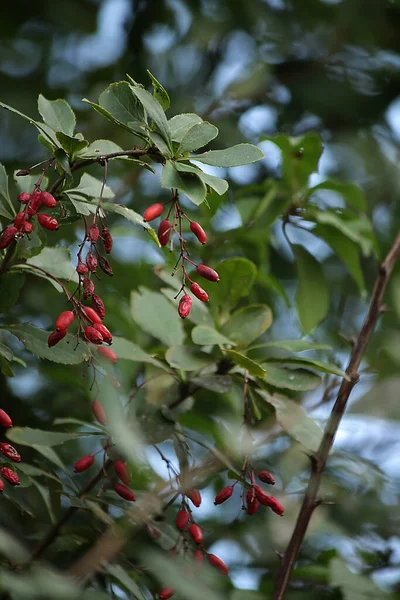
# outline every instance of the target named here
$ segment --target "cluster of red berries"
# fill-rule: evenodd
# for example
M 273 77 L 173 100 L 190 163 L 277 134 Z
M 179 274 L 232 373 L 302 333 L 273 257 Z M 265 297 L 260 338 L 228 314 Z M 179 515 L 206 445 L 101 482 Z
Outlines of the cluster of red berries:
M 116 460 L 113 465 L 114 471 L 117 476 L 124 484 L 118 483 L 113 484 L 114 491 L 121 497 L 126 500 L 132 502 L 136 500 L 136 497 L 133 491 L 127 487 L 130 484 L 131 480 L 129 471 L 125 463 L 121 460 Z M 74 466 L 74 472 L 79 473 L 83 472 L 90 468 L 94 463 L 94 455 L 88 455 L 79 459 Z
M 260 504 L 267 507 L 280 516 L 284 516 L 284 509 L 281 503 L 274 497 L 269 495 L 259 486 L 254 483 L 254 472 L 251 470 L 251 482 L 248 486 L 246 494 L 246 499 L 247 511 L 249 515 L 255 514 Z M 238 483 L 238 479 L 234 484 L 223 488 L 215 497 L 214 501 L 214 505 L 219 505 L 225 502 L 232 496 L 234 490 L 234 486 Z M 275 480 L 272 474 L 269 471 L 263 470 L 257 474 L 258 479 L 263 482 L 271 485 L 275 485 Z
M 207 292 L 196 282 L 191 279 L 186 270 L 185 265 L 186 261 L 196 267 L 198 275 L 207 280 L 213 282 L 219 282 L 219 277 L 218 273 L 207 265 L 194 263 L 189 257 L 189 253 L 186 247 L 186 242 L 183 237 L 182 232 L 182 222 L 185 218 L 190 224 L 190 229 L 202 245 L 206 244 L 207 236 L 200 224 L 191 220 L 182 210 L 177 195 L 172 198 L 172 204 L 168 212 L 167 218 L 161 221 L 158 230 L 158 238 L 161 246 L 166 246 L 171 238 L 171 250 L 172 248 L 172 242 L 171 233 L 177 235 L 180 247 L 180 253 L 177 265 L 174 271 L 174 275 L 178 269 L 182 269 L 182 285 L 178 295 L 183 294 L 179 301 L 178 312 L 181 318 L 185 318 L 189 315 L 192 304 L 192 298 L 186 291 L 186 284 L 189 283 L 191 293 L 199 300 L 203 302 L 207 302 L 209 298 Z M 160 217 L 164 209 L 164 204 L 156 203 L 146 209 L 143 216 L 144 221 L 148 222 Z M 168 219 L 172 210 L 174 210 L 174 218 L 172 222 Z M 179 262 L 182 264 L 178 267 Z
M 3 478 L 5 480 L 11 485 L 16 486 L 20 484 L 20 480 L 18 474 L 13 470 L 4 466 L 0 468 L 0 475 L 3 479 L 0 479 L 0 492 L 3 492 L 4 488 L 4 483 Z M 16 449 L 11 445 L 7 443 L 0 443 L 0 452 L 7 458 L 11 461 L 16 463 L 21 461 L 21 457 Z M 0 425 L 7 428 L 12 427 L 12 421 L 10 417 L 4 410 L 0 409 Z
M 23 237 L 25 234 L 29 235 L 32 231 L 33 227 L 31 222 L 33 217 L 37 214 L 37 220 L 42 227 L 49 230 L 57 230 L 59 225 L 56 219 L 45 213 L 38 213 L 39 209 L 43 206 L 50 209 L 56 207 L 56 200 L 52 194 L 46 191 L 41 191 L 39 186 L 35 186 L 34 191 L 30 194 L 26 192 L 19 193 L 18 200 L 26 207 L 18 213 L 15 218 L 12 225 L 9 225 L 5 228 L 0 237 L 0 249 L 4 249 L 10 245 L 14 239 Z

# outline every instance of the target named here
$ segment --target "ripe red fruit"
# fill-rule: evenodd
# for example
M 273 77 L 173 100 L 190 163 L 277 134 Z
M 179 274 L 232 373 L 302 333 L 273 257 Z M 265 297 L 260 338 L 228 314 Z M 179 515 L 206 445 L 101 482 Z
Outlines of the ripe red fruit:
M 190 513 L 185 510 L 181 509 L 177 514 L 176 519 L 176 525 L 177 529 L 182 531 L 182 530 L 186 529 L 187 526 L 190 518 Z
M 195 551 L 194 556 L 194 560 L 195 562 L 199 567 L 203 565 L 204 559 L 204 555 L 202 551 L 202 550 L 199 549 Z
M 85 328 L 84 335 L 86 339 L 94 344 L 101 344 L 103 340 L 103 338 L 101 334 L 95 329 L 91 326 L 89 326 Z
M 33 228 L 32 224 L 29 222 L 25 221 L 22 225 L 20 231 L 23 233 L 31 233 Z
M 1 467 L 0 470 L 0 474 L 6 481 L 12 485 L 16 485 L 14 486 L 20 485 L 20 480 L 18 474 L 13 471 L 13 470 L 6 467 Z
M 214 282 L 218 282 L 220 278 L 217 272 L 211 268 L 203 264 L 201 264 L 197 266 L 197 271 L 200 276 L 210 281 Z
M 30 200 L 31 196 L 29 193 L 25 192 L 21 192 L 18 197 L 18 201 L 24 204 L 27 204 Z
M 14 447 L 7 443 L 0 443 L 0 452 L 9 459 L 14 462 L 19 462 L 21 461 L 21 457 L 17 451 Z
M 93 465 L 94 461 L 94 457 L 92 455 L 88 455 L 81 458 L 75 463 L 74 467 L 74 471 L 75 473 L 79 473 L 85 471 Z
M 25 221 L 27 216 L 25 212 L 19 212 L 14 219 L 14 223 L 15 227 L 19 230 L 21 229 Z
M 97 241 L 99 237 L 99 227 L 98 229 L 97 225 L 93 224 L 90 228 L 88 232 L 88 236 L 89 240 L 93 243 L 97 242 Z
M 209 299 L 209 297 L 206 291 L 199 286 L 200 285 L 195 282 L 191 282 L 190 289 L 194 296 L 203 302 L 207 302 Z
M 113 270 L 108 260 L 101 256 L 99 258 L 99 265 L 103 272 L 107 275 L 111 277 L 113 276 Z
M 271 510 L 280 516 L 284 516 L 284 508 L 280 502 L 274 497 L 273 496 L 269 496 L 269 501 L 268 505 Z
M 99 346 L 97 351 L 100 356 L 110 362 L 114 363 L 117 361 L 117 357 L 115 353 L 109 348 L 104 346 Z
M 95 272 L 97 268 L 98 263 L 96 255 L 92 252 L 88 252 L 86 258 L 86 264 L 88 268 L 91 272 Z
M 44 213 L 42 213 L 38 215 L 38 221 L 40 225 L 46 229 L 51 230 L 53 231 L 58 229 L 59 227 L 58 221 L 54 218 Z
M 57 204 L 56 200 L 52 194 L 46 191 L 42 192 L 41 191 L 40 197 L 41 203 L 48 208 L 54 208 Z
M 59 316 L 56 321 L 56 329 L 57 331 L 64 330 L 68 329 L 68 328 L 73 322 L 75 318 L 74 313 L 71 311 L 63 311 Z
M 0 249 L 3 249 L 9 246 L 15 238 L 15 234 L 16 235 L 18 231 L 16 227 L 14 226 L 7 226 L 3 232 L 0 237 Z
M 84 295 L 85 299 L 86 299 L 92 296 L 94 292 L 95 288 L 93 281 L 86 277 L 85 277 L 83 281 L 83 287 Z
M 105 309 L 104 304 L 100 297 L 94 294 L 92 296 L 92 306 L 96 313 L 99 315 L 100 319 L 104 319 L 105 315 Z
M 122 460 L 119 460 L 114 463 L 114 471 L 124 484 L 129 485 L 130 481 L 130 474 L 126 465 Z
M 213 554 L 208 554 L 207 556 L 209 564 L 218 570 L 221 574 L 226 575 L 228 575 L 228 568 L 226 565 L 220 558 Z
M 259 503 L 256 497 L 255 498 L 255 493 L 253 488 L 252 488 L 247 491 L 246 497 L 247 503 L 247 511 L 249 515 L 251 515 L 255 514 L 258 508 L 259 504 Z
M 165 587 L 160 591 L 159 596 L 160 600 L 168 600 L 174 595 L 174 591 L 173 588 L 169 587 Z
M 166 220 L 162 220 L 159 226 L 158 231 L 158 238 L 161 245 L 162 246 L 166 246 L 168 243 L 170 238 L 171 228 L 171 224 L 170 222 L 167 218 Z
M 189 534 L 195 542 L 197 544 L 201 544 L 203 540 L 203 536 L 201 528 L 197 525 L 195 524 L 191 524 L 188 530 Z
M 55 330 L 49 335 L 48 342 L 48 347 L 52 347 L 56 345 L 59 341 L 65 337 L 67 333 L 67 330 L 61 330 L 59 331 Z
M 78 266 L 76 268 L 77 273 L 83 275 L 87 274 L 88 270 L 89 270 L 87 266 L 87 265 L 82 262 L 79 262 Z
M 196 236 L 200 243 L 204 245 L 207 241 L 207 237 L 205 232 L 199 223 L 195 222 L 191 222 L 190 225 L 190 229 L 195 236 Z
M 112 335 L 110 331 L 101 323 L 94 323 L 93 326 L 97 331 L 99 331 L 102 336 L 105 343 L 110 344 L 112 343 Z
M 10 417 L 4 410 L 0 409 L 0 425 L 4 427 L 11 427 L 12 425 L 12 421 Z
M 93 323 L 101 323 L 101 319 L 97 312 L 90 307 L 86 306 L 82 306 L 82 308 L 87 318 Z
M 192 300 L 190 296 L 186 294 L 184 295 L 183 295 L 179 302 L 178 309 L 178 313 L 181 318 L 185 318 L 189 315 L 191 308 L 192 304 Z
M 27 211 L 30 216 L 35 215 L 39 209 L 41 205 L 41 192 L 33 192 L 30 197 L 30 199 Z
M 101 236 L 103 240 L 104 250 L 105 248 L 106 253 L 110 253 L 112 249 L 113 241 L 112 237 L 108 228 L 104 227 L 101 232 Z
M 269 471 L 263 470 L 258 473 L 258 479 L 263 482 L 268 484 L 275 485 L 275 480 L 273 476 Z
M 92 411 L 94 416 L 99 423 L 103 425 L 106 425 L 107 421 L 107 417 L 104 408 L 101 403 L 97 400 L 92 401 Z
M 114 485 L 114 489 L 117 494 L 123 498 L 128 501 L 135 501 L 136 499 L 135 495 L 132 490 L 131 490 L 124 485 L 118 483 Z
M 143 216 L 144 221 L 148 222 L 153 220 L 160 216 L 162 213 L 164 209 L 164 205 L 160 203 L 155 203 L 146 209 Z
M 269 506 L 269 500 L 270 496 L 259 486 L 255 485 L 253 489 L 256 497 L 261 504 L 265 506 Z
M 225 487 L 215 496 L 214 505 L 218 505 L 223 503 L 231 497 L 233 492 L 233 486 L 228 486 L 226 487 Z
M 201 504 L 201 496 L 199 491 L 195 489 L 191 488 L 185 491 L 185 495 L 191 500 L 194 505 L 194 506 L 199 507 Z
M 4 490 L 4 484 L 3 480 L 0 479 L 0 492 L 1 494 Z

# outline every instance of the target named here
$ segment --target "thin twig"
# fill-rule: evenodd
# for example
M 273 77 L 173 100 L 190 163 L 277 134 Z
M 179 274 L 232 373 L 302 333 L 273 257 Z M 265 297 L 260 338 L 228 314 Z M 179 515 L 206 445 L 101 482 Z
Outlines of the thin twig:
M 384 309 L 383 298 L 389 279 L 400 254 L 400 234 L 398 234 L 388 254 L 379 268 L 371 298 L 368 311 L 358 336 L 355 341 L 346 372 L 348 379 L 343 379 L 329 419 L 326 425 L 320 446 L 316 454 L 312 456 L 312 470 L 306 493 L 296 523 L 292 536 L 281 563 L 272 600 L 281 600 L 285 597 L 292 571 L 314 510 L 321 503 L 318 495 L 322 474 L 335 438 L 339 426 L 346 409 L 348 399 L 359 378 L 358 369 L 362 360 L 371 336 Z

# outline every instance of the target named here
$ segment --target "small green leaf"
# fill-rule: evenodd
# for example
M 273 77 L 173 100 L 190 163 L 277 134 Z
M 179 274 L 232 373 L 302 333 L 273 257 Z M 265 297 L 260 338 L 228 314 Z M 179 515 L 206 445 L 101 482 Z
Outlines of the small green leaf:
M 263 348 L 275 347 L 280 348 L 289 352 L 300 352 L 312 350 L 329 350 L 332 348 L 330 346 L 316 343 L 301 339 L 294 339 L 290 340 L 280 340 L 268 342 L 251 346 L 247 351 Z
M 152 364 L 160 368 L 164 369 L 166 368 L 162 362 L 155 359 L 144 351 L 138 346 L 132 342 L 126 339 L 119 337 L 114 336 L 112 349 L 116 354 L 119 359 L 123 359 L 130 360 L 136 362 L 143 362 Z
M 89 144 L 89 145 L 84 151 L 80 153 L 80 158 L 95 158 L 103 155 L 110 154 L 124 151 L 120 146 L 109 140 L 101 139 L 93 142 Z
M 232 314 L 228 321 L 221 327 L 221 332 L 234 342 L 242 346 L 246 346 L 265 332 L 269 328 L 272 323 L 272 313 L 269 307 L 265 305 L 251 305 L 242 308 Z
M 161 180 L 161 185 L 166 188 L 174 188 L 184 192 L 194 204 L 199 205 L 204 201 L 207 193 L 206 186 L 196 173 L 178 172 L 178 164 L 171 161 L 167 161 L 162 171 Z
M 375 583 L 367 576 L 351 572 L 348 568 L 345 561 L 339 558 L 333 558 L 329 564 L 329 583 L 334 588 L 339 588 L 342 594 L 343 600 L 374 600 L 378 598 L 383 600 L 387 597 L 391 600 L 393 600 L 393 596 L 387 591 L 377 587 Z
M 157 127 L 158 131 L 168 146 L 170 153 L 170 157 L 172 154 L 172 142 L 171 135 L 167 119 L 164 111 L 157 100 L 146 90 L 138 86 L 129 85 L 130 88 L 133 93 L 138 99 L 143 106 L 147 114 Z
M 213 358 L 209 355 L 202 352 L 198 349 L 187 346 L 179 346 L 175 345 L 170 347 L 167 351 L 165 357 L 170 366 L 177 369 L 181 369 L 187 371 L 199 370 L 213 362 Z
M 197 124 L 190 128 L 183 138 L 178 149 L 178 153 L 192 152 L 203 147 L 218 136 L 218 128 L 206 121 L 202 121 L 201 123 Z
M 73 136 L 74 129 L 76 124 L 75 114 L 69 104 L 64 99 L 58 99 L 54 101 L 50 101 L 40 94 L 38 98 L 38 110 L 43 119 L 44 123 L 57 132 L 61 132 L 69 136 Z
M 329 225 L 335 228 L 351 240 L 359 245 L 364 255 L 368 257 L 375 250 L 376 244 L 370 220 L 364 215 L 355 216 L 344 210 L 338 211 L 326 209 L 324 210 L 311 210 L 305 213 L 305 218 L 311 217 L 318 223 L 324 225 Z
M 313 389 L 321 385 L 322 381 L 321 377 L 307 370 L 299 368 L 297 369 L 284 368 L 283 366 L 271 365 L 271 362 L 263 363 L 266 372 L 265 379 L 269 384 L 275 387 L 299 391 L 304 391 Z
M 264 378 L 267 372 L 257 363 L 246 356 L 237 352 L 233 350 L 226 350 L 225 352 L 226 356 L 230 359 L 236 364 L 245 369 L 248 370 L 251 375 L 259 377 Z
M 140 286 L 139 291 L 131 293 L 131 313 L 134 320 L 143 330 L 162 342 L 169 347 L 173 345 L 181 345 L 184 339 L 184 335 L 182 321 L 178 314 L 177 309 L 160 293 L 154 292 Z
M 145 114 L 141 104 L 132 92 L 132 88 L 128 82 L 122 81 L 112 84 L 99 96 L 99 106 L 109 113 L 115 121 L 126 126 L 129 131 L 133 129 L 129 124 L 134 122 L 145 123 Z
M 71 262 L 71 253 L 66 247 L 57 247 L 53 248 L 49 247 L 45 247 L 38 255 L 27 260 L 27 264 L 41 268 L 51 275 L 60 279 L 72 280 L 77 283 L 79 281 L 78 276 Z
M 69 159 L 66 153 L 63 148 L 57 148 L 54 153 L 57 163 L 57 167 L 61 174 L 65 173 L 65 174 L 69 179 L 69 181 L 72 181 L 72 174 Z
M 330 293 L 320 264 L 309 252 L 299 245 L 293 245 L 292 248 L 296 259 L 298 280 L 298 286 L 296 296 L 296 304 L 300 322 L 304 333 L 307 334 L 323 320 L 324 320 L 328 312 L 330 304 Z
M 88 146 L 89 142 L 87 140 L 83 140 L 73 137 L 67 135 L 61 132 L 57 132 L 56 135 L 58 141 L 59 141 L 67 155 L 72 159 L 73 159 L 75 155 L 79 153 Z
M 25 427 L 13 427 L 6 431 L 7 438 L 11 441 L 15 443 L 31 447 L 36 446 L 48 446 L 50 447 L 60 445 L 66 442 L 76 439 L 81 434 L 73 433 L 67 433 L 47 431 Z
M 191 157 L 191 160 L 195 160 L 208 165 L 227 168 L 250 164 L 261 160 L 264 156 L 264 154 L 260 148 L 251 144 L 244 143 L 222 150 L 216 150 L 210 151 Z
M 0 215 L 6 218 L 11 220 L 15 214 L 15 210 L 10 198 L 8 187 L 8 177 L 4 166 L 0 162 L 0 196 L 2 196 L 8 204 L 9 208 L 7 208 L 2 200 L 0 200 Z
M 82 175 L 82 176 L 78 186 L 75 188 L 70 189 L 66 192 L 69 197 L 77 200 L 81 200 L 82 196 L 88 198 L 92 199 L 94 198 L 99 199 L 103 183 L 102 181 L 86 173 Z M 106 184 L 103 191 L 103 199 L 110 199 L 114 197 L 114 194 L 110 188 Z
M 11 349 L 7 346 L 2 343 L 0 343 L 0 356 L 4 357 L 7 361 L 11 362 L 13 358 L 13 353 Z
M 235 345 L 235 343 L 230 340 L 216 330 L 211 327 L 201 325 L 194 328 L 191 333 L 192 340 L 195 344 L 202 345 Z
M 118 214 L 130 222 L 134 224 L 142 227 L 146 229 L 158 246 L 161 247 L 156 233 L 148 223 L 143 220 L 143 216 L 130 209 L 125 206 L 111 203 L 106 203 L 102 202 L 102 207 L 105 211 Z
M 218 264 L 217 268 L 220 278 L 218 285 L 210 286 L 209 293 L 213 307 L 217 306 L 225 312 L 236 306 L 240 298 L 247 296 L 252 288 L 256 279 L 257 271 L 255 264 L 247 259 L 238 257 L 236 258 L 230 258 Z
M 14 108 L 4 103 L 0 102 L 0 107 L 15 114 L 16 114 L 26 120 L 31 124 L 35 126 L 38 130 L 50 143 L 51 147 L 55 146 L 55 147 L 59 146 L 53 130 L 44 123 L 38 122 L 32 119 L 28 116 Z
M 203 183 L 211 188 L 216 191 L 219 195 L 223 195 L 228 189 L 229 185 L 227 181 L 221 178 L 210 175 L 202 171 L 198 168 L 187 164 L 187 163 L 177 161 L 173 164 L 177 170 L 181 172 L 192 173 L 196 174 L 203 182 Z
M 327 190 L 336 192 L 342 196 L 350 207 L 360 212 L 366 211 L 366 202 L 364 193 L 361 188 L 354 184 L 341 182 L 333 180 L 328 180 L 308 189 L 307 199 L 311 198 L 312 196 L 317 195 L 319 190 Z
M 31 193 L 37 180 L 37 175 L 33 175 L 17 176 L 18 170 L 15 170 L 13 175 L 14 181 L 19 192 L 26 192 Z M 48 183 L 48 178 L 44 177 L 42 181 L 41 187 L 43 190 L 47 189 Z
M 160 82 L 155 78 L 148 69 L 147 72 L 150 77 L 152 81 L 153 89 L 153 94 L 156 99 L 159 103 L 165 112 L 170 106 L 170 100 L 169 96 L 167 92 Z
M 180 143 L 186 134 L 194 125 L 202 123 L 202 120 L 200 116 L 194 113 L 183 113 L 175 116 L 171 118 L 168 122 L 170 128 L 172 140 Z
M 232 387 L 232 377 L 229 375 L 211 375 L 203 374 L 198 377 L 191 377 L 190 381 L 194 384 L 205 389 L 218 393 L 229 393 Z
M 326 363 L 312 358 L 298 357 L 292 357 L 288 358 L 281 359 L 273 358 L 267 358 L 268 362 L 275 362 L 286 363 L 284 364 L 308 368 L 312 368 L 322 372 L 331 374 L 336 375 L 345 379 L 349 380 L 349 378 L 344 371 L 335 365 L 330 363 Z

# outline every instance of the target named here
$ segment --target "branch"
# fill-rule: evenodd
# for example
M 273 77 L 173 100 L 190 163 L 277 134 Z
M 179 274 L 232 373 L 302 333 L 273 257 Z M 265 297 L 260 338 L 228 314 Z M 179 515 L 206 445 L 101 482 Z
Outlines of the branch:
M 348 399 L 354 387 L 359 380 L 358 369 L 376 325 L 383 310 L 383 297 L 390 277 L 394 267 L 400 255 L 400 234 L 398 234 L 388 254 L 379 268 L 371 298 L 368 311 L 358 336 L 355 341 L 346 372 L 349 380 L 343 380 L 330 416 L 325 428 L 322 440 L 319 449 L 312 459 L 312 470 L 306 493 L 296 523 L 292 536 L 282 560 L 278 574 L 272 600 L 282 600 L 287 590 L 290 578 L 299 550 L 304 538 L 314 510 L 319 504 L 318 494 L 322 475 L 339 426 L 346 409 Z

